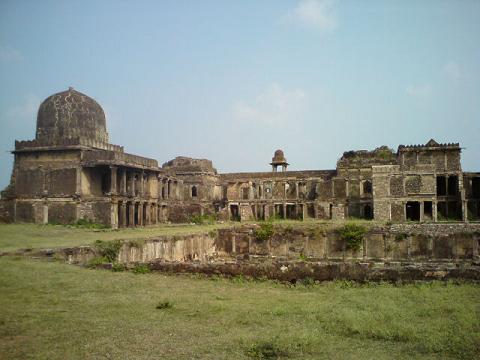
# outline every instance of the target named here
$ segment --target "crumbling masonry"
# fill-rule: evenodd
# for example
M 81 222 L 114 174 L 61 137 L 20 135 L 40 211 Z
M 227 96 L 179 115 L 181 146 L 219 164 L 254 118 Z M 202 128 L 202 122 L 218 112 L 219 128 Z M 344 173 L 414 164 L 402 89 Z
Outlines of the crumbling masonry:
M 337 163 L 336 170 L 298 171 L 287 171 L 288 164 L 283 152 L 277 149 L 271 162 L 272 172 L 218 174 L 210 160 L 177 157 L 159 167 L 156 160 L 125 153 L 123 147 L 109 144 L 105 115 L 100 105 L 93 99 L 71 88 L 66 91 L 50 96 L 39 107 L 35 140 L 15 142 L 14 165 L 10 184 L 2 193 L 0 204 L 0 220 L 8 222 L 73 223 L 80 219 L 86 219 L 116 228 L 149 225 L 167 221 L 184 222 L 194 215 L 214 214 L 225 220 L 254 220 L 276 217 L 294 219 L 341 219 L 352 217 L 398 222 L 412 221 L 431 222 L 450 220 L 467 222 L 480 220 L 480 173 L 462 173 L 460 158 L 461 150 L 459 144 L 439 144 L 433 140 L 424 145 L 406 146 L 400 145 L 396 153 L 386 147 L 380 147 L 372 151 L 346 151 Z

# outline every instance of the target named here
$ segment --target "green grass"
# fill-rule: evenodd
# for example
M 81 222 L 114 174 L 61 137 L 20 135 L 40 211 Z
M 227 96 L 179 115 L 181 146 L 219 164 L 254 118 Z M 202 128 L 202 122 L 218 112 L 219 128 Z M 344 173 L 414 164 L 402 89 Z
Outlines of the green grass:
M 101 230 L 97 229 L 87 229 L 58 225 L 13 224 L 0 224 L 0 252 L 9 252 L 21 249 L 31 249 L 65 247 L 72 247 L 82 245 L 90 245 L 97 240 L 110 241 L 108 240 L 124 239 L 131 240 L 148 238 L 163 235 L 172 235 L 191 234 L 201 232 L 207 233 L 218 228 L 228 226 L 228 224 L 202 225 L 163 225 L 140 228 L 132 228 L 117 230 L 105 229 Z
M 0 257 L 0 359 L 230 359 L 265 358 L 330 359 L 473 359 L 480 352 L 480 286 L 472 284 L 432 283 L 397 286 L 386 284 L 360 286 L 347 282 L 292 287 L 268 281 L 256 282 L 240 278 L 230 280 L 216 277 L 211 279 L 198 276 L 168 276 L 157 273 L 138 274 L 87 269 L 55 262 L 40 261 L 21 257 Z M 167 302 L 175 306 L 161 306 L 163 310 L 156 307 Z

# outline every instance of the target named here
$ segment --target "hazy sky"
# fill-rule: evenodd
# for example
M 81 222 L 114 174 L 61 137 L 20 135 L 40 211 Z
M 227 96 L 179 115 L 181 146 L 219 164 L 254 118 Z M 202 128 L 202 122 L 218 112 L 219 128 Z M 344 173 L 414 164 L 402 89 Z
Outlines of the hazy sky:
M 0 0 L 0 188 L 7 186 L 12 168 L 14 140 L 34 139 L 37 108 L 43 99 L 70 86 L 96 99 L 105 109 L 111 142 L 124 146 L 127 152 L 157 159 L 160 164 L 178 155 L 211 159 L 220 172 L 245 171 L 269 171 L 269 163 L 275 149 L 283 149 L 292 169 L 332 169 L 343 152 L 352 149 L 373 149 L 384 144 L 396 149 L 399 144 L 426 143 L 431 137 L 440 142 L 460 142 L 463 147 L 463 170 L 480 170 L 480 0 L 386 1 L 255 0 L 181 1 L 40 1 Z

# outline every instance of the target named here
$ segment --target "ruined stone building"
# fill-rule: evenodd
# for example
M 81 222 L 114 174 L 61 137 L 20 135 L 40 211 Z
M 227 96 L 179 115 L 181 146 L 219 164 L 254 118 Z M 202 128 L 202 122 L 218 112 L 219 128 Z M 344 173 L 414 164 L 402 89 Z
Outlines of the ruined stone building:
M 282 150 L 276 150 L 270 163 L 273 171 L 263 172 L 218 174 L 210 160 L 178 157 L 160 166 L 156 160 L 125 153 L 123 147 L 109 143 L 104 111 L 94 99 L 71 89 L 48 97 L 39 107 L 35 140 L 15 142 L 13 171 L 10 184 L 2 193 L 0 204 L 0 219 L 4 221 L 66 224 L 86 219 L 114 227 L 140 226 L 170 221 L 186 222 L 194 215 L 215 214 L 221 219 L 240 220 L 256 220 L 274 217 L 294 219 L 341 219 L 352 217 L 396 222 L 453 220 L 460 221 L 478 221 L 480 217 L 480 173 L 467 173 L 462 171 L 460 159 L 461 151 L 459 144 L 439 144 L 432 139 L 424 145 L 399 146 L 397 152 L 383 146 L 371 151 L 348 151 L 339 159 L 335 170 L 287 171 L 288 163 Z

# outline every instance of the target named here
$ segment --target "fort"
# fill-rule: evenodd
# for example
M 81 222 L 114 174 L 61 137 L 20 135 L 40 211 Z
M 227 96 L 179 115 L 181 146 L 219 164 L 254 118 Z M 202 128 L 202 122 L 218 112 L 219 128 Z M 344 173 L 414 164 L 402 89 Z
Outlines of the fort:
M 84 219 L 116 228 L 150 225 L 165 222 L 186 222 L 194 215 L 214 215 L 221 220 L 265 220 L 273 217 L 289 219 L 330 219 L 363 218 L 395 223 L 412 222 L 435 222 L 446 220 L 466 223 L 480 220 L 480 173 L 463 172 L 460 159 L 462 149 L 458 143 L 439 144 L 433 139 L 422 145 L 400 145 L 396 152 L 383 145 L 372 151 L 345 151 L 333 170 L 288 171 L 288 162 L 282 150 L 276 150 L 270 163 L 272 171 L 262 172 L 219 174 L 210 160 L 177 157 L 160 166 L 156 160 L 126 153 L 123 147 L 109 143 L 104 110 L 95 100 L 73 89 L 69 89 L 46 98 L 39 107 L 35 140 L 15 141 L 13 170 L 9 186 L 2 193 L 0 204 L 0 220 L 6 222 L 21 222 L 69 224 Z

